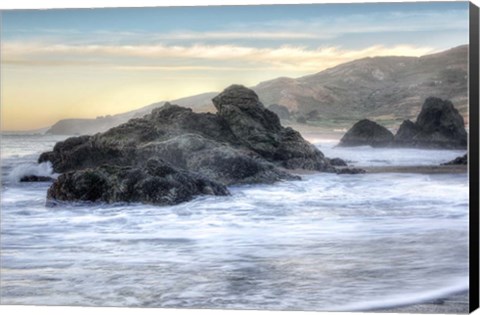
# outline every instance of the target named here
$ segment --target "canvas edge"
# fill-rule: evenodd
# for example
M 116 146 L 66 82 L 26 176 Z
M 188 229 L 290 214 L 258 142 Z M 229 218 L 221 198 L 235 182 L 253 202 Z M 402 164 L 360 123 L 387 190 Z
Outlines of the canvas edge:
M 470 201 L 470 214 L 469 218 L 470 222 L 470 232 L 470 262 L 469 311 L 472 312 L 479 308 L 479 223 L 480 225 L 479 216 L 479 7 L 470 1 L 470 8 L 469 12 L 470 16 L 469 65 L 469 105 L 470 115 L 469 142 L 469 167 Z

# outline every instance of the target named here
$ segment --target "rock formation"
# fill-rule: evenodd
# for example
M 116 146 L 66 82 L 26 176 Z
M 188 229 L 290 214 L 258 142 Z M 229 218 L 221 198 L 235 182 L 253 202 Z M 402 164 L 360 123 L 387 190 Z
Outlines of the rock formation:
M 468 163 L 468 157 L 466 153 L 464 156 L 462 156 L 458 157 L 451 161 L 444 163 L 440 164 L 443 165 L 467 165 Z
M 394 146 L 431 148 L 458 149 L 463 149 L 467 147 L 467 134 L 464 127 L 464 121 L 462 117 L 449 100 L 444 100 L 434 97 L 428 97 L 425 101 L 415 123 L 408 120 L 403 122 L 394 138 Z
M 352 128 L 348 130 L 346 134 L 342 137 L 340 141 L 339 146 L 356 146 L 369 145 L 373 147 L 381 147 L 388 146 L 392 141 L 394 136 L 389 130 L 375 122 L 371 121 L 367 119 L 363 119 L 354 124 Z
M 345 160 L 344 160 L 340 158 L 330 158 L 329 161 L 332 166 L 348 166 Z
M 395 136 L 385 128 L 372 121 L 365 119 L 359 121 L 344 135 L 340 141 L 340 146 L 350 146 L 369 145 L 373 147 L 386 147 L 388 146 L 395 147 L 428 148 L 447 149 L 467 149 L 467 134 L 464 127 L 464 121 L 462 117 L 449 100 L 444 100 L 434 97 L 430 97 L 425 100 L 420 113 L 417 118 L 416 123 L 409 120 L 403 121 Z
M 205 178 L 199 175 L 177 169 L 160 160 L 151 159 L 146 162 L 145 167 L 115 166 L 103 165 L 93 169 L 89 168 L 60 175 L 47 192 L 47 204 L 52 205 L 64 201 L 90 201 L 111 203 L 116 202 L 138 202 L 162 205 L 170 205 L 191 200 L 193 196 L 202 194 L 209 195 L 229 195 L 228 190 L 225 186 Z
M 277 116 L 263 106 L 255 92 L 242 86 L 234 85 L 227 88 L 213 99 L 218 114 L 196 113 L 189 109 L 167 103 L 141 118 L 132 119 L 119 126 L 95 135 L 69 138 L 55 145 L 53 151 L 42 153 L 38 162 L 51 161 L 55 172 L 63 173 L 48 191 L 48 201 L 100 201 L 107 202 L 128 201 L 158 204 L 173 204 L 191 199 L 194 195 L 205 194 L 225 195 L 229 192 L 224 185 L 255 183 L 270 183 L 281 180 L 300 178 L 292 174 L 286 169 L 302 169 L 331 172 L 335 171 L 323 154 L 293 129 L 282 127 Z M 149 167 L 153 164 L 170 171 L 155 173 Z

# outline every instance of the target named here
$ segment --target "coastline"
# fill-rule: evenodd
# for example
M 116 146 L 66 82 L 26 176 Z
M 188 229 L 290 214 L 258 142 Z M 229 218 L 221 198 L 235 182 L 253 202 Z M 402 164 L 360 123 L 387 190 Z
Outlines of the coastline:
M 450 313 L 468 313 L 468 290 L 462 294 L 449 294 L 444 297 L 430 300 L 421 300 L 413 304 L 399 304 L 395 305 L 391 304 L 385 309 L 379 309 L 381 308 L 359 311 L 364 312 L 376 313 L 380 312 L 387 313 L 423 313 L 430 314 L 441 313 L 445 314 Z M 369 167 L 369 173 L 388 173 L 385 177 L 389 177 L 389 173 L 394 173 L 399 172 L 415 174 L 416 173 L 452 173 L 454 170 L 459 173 L 468 171 L 466 166 L 448 166 L 438 165 L 420 166 L 395 166 L 373 167 Z M 305 173 L 309 172 L 304 170 Z
M 468 169 L 467 165 L 422 165 L 418 166 L 369 166 L 365 167 L 361 166 L 351 166 L 345 168 L 358 168 L 365 170 L 367 174 L 392 173 L 400 173 L 423 174 L 452 174 L 467 173 Z M 292 170 L 283 169 L 294 175 L 306 175 L 317 174 L 317 171 L 298 169 Z M 344 168 L 346 167 L 338 167 L 340 168 Z
M 436 174 L 459 173 L 467 173 L 468 169 L 467 165 L 429 165 L 425 166 L 389 166 L 367 167 L 360 167 L 368 173 L 406 173 L 429 174 Z

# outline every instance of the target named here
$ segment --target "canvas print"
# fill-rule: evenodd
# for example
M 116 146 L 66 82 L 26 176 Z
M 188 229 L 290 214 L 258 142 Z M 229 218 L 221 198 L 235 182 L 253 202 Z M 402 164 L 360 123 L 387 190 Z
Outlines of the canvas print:
M 469 109 L 468 87 L 469 2 L 420 2 L 410 3 L 321 4 L 28 10 L 5 10 L 1 12 L 1 305 L 48 305 L 215 309 L 337 311 L 375 311 L 429 313 L 467 313 L 469 303 L 469 200 L 468 157 Z

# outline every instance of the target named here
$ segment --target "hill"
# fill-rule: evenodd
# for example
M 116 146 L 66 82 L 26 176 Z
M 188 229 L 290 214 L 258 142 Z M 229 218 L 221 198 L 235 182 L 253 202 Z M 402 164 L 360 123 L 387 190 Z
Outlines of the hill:
M 113 115 L 102 116 L 95 119 L 62 119 L 50 127 L 45 134 L 71 135 L 79 135 L 94 134 L 98 132 L 103 132 L 109 129 L 127 121 L 132 118 L 139 118 L 151 112 L 155 108 L 162 106 L 166 102 L 157 102 L 141 108 L 124 113 Z M 211 101 L 211 100 L 217 93 L 213 92 L 211 93 L 205 93 L 172 101 L 172 103 L 182 106 L 194 108 L 198 104 L 203 104 Z
M 430 96 L 451 100 L 468 124 L 468 44 L 439 53 L 417 57 L 371 57 L 357 60 L 339 65 L 314 74 L 294 79 L 283 77 L 263 82 L 251 88 L 259 95 L 261 101 L 267 106 L 274 104 L 282 105 L 289 110 L 293 118 L 313 125 L 342 127 L 347 126 L 360 119 L 369 118 L 391 128 L 396 128 L 404 119 L 414 119 L 418 114 L 425 99 Z M 91 119 L 72 119 L 59 121 L 48 130 L 48 134 L 90 134 L 107 130 L 134 117 L 141 117 L 165 102 L 158 102 L 136 110 L 121 114 Z M 211 100 L 218 92 L 211 92 L 171 101 L 175 104 L 190 107 L 198 112 L 215 111 Z
M 291 111 L 304 116 L 308 119 L 320 121 L 324 120 L 344 120 L 349 121 L 369 118 L 387 125 L 391 124 L 396 125 L 405 119 L 411 119 L 417 116 L 425 99 L 430 96 L 434 96 L 452 101 L 463 116 L 468 122 L 468 46 L 464 45 L 436 54 L 419 57 L 376 57 L 357 60 L 331 68 L 316 74 L 295 79 L 281 78 L 261 83 L 254 88 L 265 104 L 276 103 L 287 107 Z

